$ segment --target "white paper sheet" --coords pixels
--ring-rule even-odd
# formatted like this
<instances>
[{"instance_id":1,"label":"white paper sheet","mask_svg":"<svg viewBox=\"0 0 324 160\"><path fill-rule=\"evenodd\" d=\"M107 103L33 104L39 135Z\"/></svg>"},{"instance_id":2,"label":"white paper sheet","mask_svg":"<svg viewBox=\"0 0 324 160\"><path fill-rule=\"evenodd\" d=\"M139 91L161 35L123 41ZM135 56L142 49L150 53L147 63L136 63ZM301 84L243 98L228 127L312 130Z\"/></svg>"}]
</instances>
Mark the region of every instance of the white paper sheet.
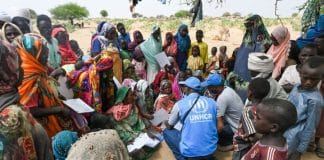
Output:
<instances>
[{"instance_id":1,"label":"white paper sheet","mask_svg":"<svg viewBox=\"0 0 324 160\"><path fill-rule=\"evenodd\" d=\"M113 80L114 82L117 88L123 87L122 86L121 84L116 77L114 75Z\"/></svg>"},{"instance_id":2,"label":"white paper sheet","mask_svg":"<svg viewBox=\"0 0 324 160\"><path fill-rule=\"evenodd\" d=\"M62 102L65 104L73 110L78 113L87 113L94 112L95 110L85 103L85 102L78 98L79 99L70 99Z\"/></svg>"},{"instance_id":3,"label":"white paper sheet","mask_svg":"<svg viewBox=\"0 0 324 160\"><path fill-rule=\"evenodd\" d=\"M141 133L134 141L132 144L128 145L127 146L128 152L130 153L137 149L141 149L143 146L147 146L153 148L157 146L160 142L159 140L150 138L147 134L148 133Z\"/></svg>"},{"instance_id":4,"label":"white paper sheet","mask_svg":"<svg viewBox=\"0 0 324 160\"><path fill-rule=\"evenodd\" d=\"M155 56L155 57L161 68L162 68L166 65L170 65L170 62L165 52L162 52L156 55Z\"/></svg>"},{"instance_id":5,"label":"white paper sheet","mask_svg":"<svg viewBox=\"0 0 324 160\"><path fill-rule=\"evenodd\" d=\"M168 120L169 116L168 112L164 109L163 108L157 111L153 114L154 118L154 119L151 120L152 125L156 126L162 123L163 121Z\"/></svg>"},{"instance_id":6,"label":"white paper sheet","mask_svg":"<svg viewBox=\"0 0 324 160\"><path fill-rule=\"evenodd\" d=\"M64 76L60 76L58 79L59 87L58 85L58 90L61 95L67 99L72 99L74 95L73 91L72 89L68 89L66 84L67 78Z\"/></svg>"}]
</instances>

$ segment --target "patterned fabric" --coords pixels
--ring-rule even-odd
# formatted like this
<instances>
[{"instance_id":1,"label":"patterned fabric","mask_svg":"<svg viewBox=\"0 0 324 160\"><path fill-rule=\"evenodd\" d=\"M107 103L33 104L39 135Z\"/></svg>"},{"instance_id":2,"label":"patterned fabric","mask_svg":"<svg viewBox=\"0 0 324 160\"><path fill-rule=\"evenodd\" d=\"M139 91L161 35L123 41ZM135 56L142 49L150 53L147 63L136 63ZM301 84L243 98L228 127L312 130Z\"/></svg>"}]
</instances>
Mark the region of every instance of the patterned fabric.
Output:
<instances>
[{"instance_id":1,"label":"patterned fabric","mask_svg":"<svg viewBox=\"0 0 324 160\"><path fill-rule=\"evenodd\" d=\"M258 141L242 159L243 160L287 160L288 158L288 145L285 145L285 147L279 147L264 145L259 142L261 141Z\"/></svg>"},{"instance_id":2,"label":"patterned fabric","mask_svg":"<svg viewBox=\"0 0 324 160\"><path fill-rule=\"evenodd\" d=\"M157 111L163 108L165 110L169 113L170 113L176 101L175 96L171 94L171 95L164 94L160 94L155 101L154 105L155 111Z\"/></svg>"},{"instance_id":3,"label":"patterned fabric","mask_svg":"<svg viewBox=\"0 0 324 160\"><path fill-rule=\"evenodd\" d=\"M61 57L61 65L70 64L75 64L77 59L77 56L75 52L73 51L69 42L69 38L67 34L66 36L66 40L65 44L60 44L59 42L58 46ZM57 36L59 32L65 32L67 31L63 28L54 28L52 31L52 37L56 37Z\"/></svg>"},{"instance_id":4,"label":"patterned fabric","mask_svg":"<svg viewBox=\"0 0 324 160\"><path fill-rule=\"evenodd\" d=\"M310 26L314 25L320 14L320 0L311 0L307 2L307 5L304 11L301 22L302 30L302 32L307 32Z\"/></svg>"},{"instance_id":5,"label":"patterned fabric","mask_svg":"<svg viewBox=\"0 0 324 160\"><path fill-rule=\"evenodd\" d=\"M59 50L58 45L58 41L54 38L52 38L51 43L47 43L47 46L49 50L48 64L52 69L56 69L61 66L61 56L59 52L58 52Z\"/></svg>"},{"instance_id":6,"label":"patterned fabric","mask_svg":"<svg viewBox=\"0 0 324 160\"><path fill-rule=\"evenodd\" d=\"M78 138L78 136L76 132L73 132L65 130L60 132L56 135L53 138L52 143L53 153L55 157L55 160L65 160L72 145L72 144L76 142Z\"/></svg>"}]
</instances>

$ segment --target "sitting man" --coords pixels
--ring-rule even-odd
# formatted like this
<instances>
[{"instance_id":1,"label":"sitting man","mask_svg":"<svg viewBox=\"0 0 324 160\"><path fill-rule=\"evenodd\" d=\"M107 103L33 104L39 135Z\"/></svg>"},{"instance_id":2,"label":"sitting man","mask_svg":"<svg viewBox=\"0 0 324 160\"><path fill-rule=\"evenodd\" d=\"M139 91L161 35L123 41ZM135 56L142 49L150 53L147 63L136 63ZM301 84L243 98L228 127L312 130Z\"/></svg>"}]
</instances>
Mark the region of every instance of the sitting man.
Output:
<instances>
[{"instance_id":1,"label":"sitting man","mask_svg":"<svg viewBox=\"0 0 324 160\"><path fill-rule=\"evenodd\" d=\"M217 122L216 116L217 112L216 110L217 106L214 100L210 98L203 96L199 95L199 92L201 89L200 81L194 77L189 77L186 81L178 82L184 85L183 91L187 96L176 103L175 104L171 112L171 115L169 119L166 123L167 129L163 130L163 135L166 142L173 152L177 160L192 159L196 159L213 160L213 153L216 151L218 138L216 126Z\"/></svg>"},{"instance_id":2,"label":"sitting man","mask_svg":"<svg viewBox=\"0 0 324 160\"><path fill-rule=\"evenodd\" d=\"M223 78L220 74L214 73L209 76L203 83L202 81L202 87L206 88L205 95L212 98L216 101L218 106L217 111L217 126L218 130L219 138L218 144L220 145L219 150L222 151L229 151L233 149L233 136L237 129L241 114L244 106L242 101L238 94L230 87L225 87Z\"/></svg>"}]
</instances>

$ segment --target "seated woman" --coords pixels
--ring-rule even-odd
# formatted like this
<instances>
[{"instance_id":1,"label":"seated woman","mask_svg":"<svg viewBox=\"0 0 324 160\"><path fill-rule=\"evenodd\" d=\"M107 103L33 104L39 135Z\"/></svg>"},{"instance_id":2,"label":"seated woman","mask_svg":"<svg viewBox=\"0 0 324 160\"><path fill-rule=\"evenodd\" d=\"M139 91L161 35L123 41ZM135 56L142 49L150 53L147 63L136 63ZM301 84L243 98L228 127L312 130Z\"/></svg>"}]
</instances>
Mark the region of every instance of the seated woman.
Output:
<instances>
[{"instance_id":1,"label":"seated woman","mask_svg":"<svg viewBox=\"0 0 324 160\"><path fill-rule=\"evenodd\" d=\"M3 40L8 42L11 43L13 42L14 38L19 37L17 36L22 35L22 33L18 27L15 24L7 22L3 25L2 30L3 35L0 36L2 36L1 39L3 39Z\"/></svg>"},{"instance_id":2,"label":"seated woman","mask_svg":"<svg viewBox=\"0 0 324 160\"><path fill-rule=\"evenodd\" d=\"M48 133L50 138L63 129L72 130L76 129L80 129L86 124L81 124L73 123L72 117L72 113L68 108L63 106L62 101L58 98L59 96L56 86L55 82L52 78L48 76L46 67L48 56L48 48L46 47L45 40L41 38L41 36L34 34L26 34L14 40L15 45L17 45L17 50L19 54L22 59L22 68L24 71L24 78L21 85L19 87L19 92L21 97L20 102L24 107L28 108L34 117L41 123Z\"/></svg>"},{"instance_id":3,"label":"seated woman","mask_svg":"<svg viewBox=\"0 0 324 160\"><path fill-rule=\"evenodd\" d=\"M137 103L138 105L144 113L148 113L153 114L154 110L153 103L154 105L153 90L149 84L148 81L144 80L139 80L136 84L134 88L134 90L136 93L137 99Z\"/></svg>"},{"instance_id":4,"label":"seated woman","mask_svg":"<svg viewBox=\"0 0 324 160\"><path fill-rule=\"evenodd\" d=\"M61 55L61 64L62 66L68 64L75 64L77 60L77 55L72 49L70 44L69 39L67 32L64 28L58 27L60 28L53 28L52 33L52 37L54 37L57 39L58 43L59 51Z\"/></svg>"},{"instance_id":5,"label":"seated woman","mask_svg":"<svg viewBox=\"0 0 324 160\"><path fill-rule=\"evenodd\" d=\"M167 112L171 112L172 108L176 101L175 97L172 93L172 89L171 82L168 80L162 80L161 84L160 85L160 93L156 100L155 99L154 107L155 111L162 109L166 110Z\"/></svg>"},{"instance_id":6,"label":"seated woman","mask_svg":"<svg viewBox=\"0 0 324 160\"><path fill-rule=\"evenodd\" d=\"M21 60L15 48L10 44L4 41L0 41L0 58L1 62L0 69L0 117L1 121L0 126L0 137L1 150L0 159L51 159L52 155L50 149L50 142L46 132L42 126L19 104L19 93L17 88L21 83L23 78L23 74L21 66Z\"/></svg>"}]
</instances>

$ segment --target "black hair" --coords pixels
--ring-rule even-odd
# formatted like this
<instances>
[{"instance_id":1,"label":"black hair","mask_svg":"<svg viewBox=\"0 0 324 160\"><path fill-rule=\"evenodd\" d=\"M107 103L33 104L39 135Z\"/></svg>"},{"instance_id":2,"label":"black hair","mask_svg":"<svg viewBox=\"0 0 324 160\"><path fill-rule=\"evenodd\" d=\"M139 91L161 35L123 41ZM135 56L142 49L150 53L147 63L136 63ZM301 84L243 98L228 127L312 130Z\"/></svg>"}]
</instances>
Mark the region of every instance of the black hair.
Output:
<instances>
[{"instance_id":1,"label":"black hair","mask_svg":"<svg viewBox=\"0 0 324 160\"><path fill-rule=\"evenodd\" d=\"M226 53L227 51L227 46L222 46L219 48L221 51L221 48L224 48Z\"/></svg>"},{"instance_id":2,"label":"black hair","mask_svg":"<svg viewBox=\"0 0 324 160\"><path fill-rule=\"evenodd\" d=\"M217 53L217 47L213 47L212 46L211 51L215 50Z\"/></svg>"},{"instance_id":3,"label":"black hair","mask_svg":"<svg viewBox=\"0 0 324 160\"><path fill-rule=\"evenodd\" d=\"M52 23L51 19L46 15L42 14L40 15L38 15L37 18L37 24L41 23L39 22L42 21L47 21L51 23Z\"/></svg>"},{"instance_id":4,"label":"black hair","mask_svg":"<svg viewBox=\"0 0 324 160\"><path fill-rule=\"evenodd\" d=\"M262 78L256 78L252 80L249 85L248 88L251 93L255 99L261 101L266 97L270 90L270 83L266 80L268 79Z\"/></svg>"},{"instance_id":5,"label":"black hair","mask_svg":"<svg viewBox=\"0 0 324 160\"><path fill-rule=\"evenodd\" d=\"M313 57L309 57L303 65L307 65L311 68L317 68L321 66L322 65L324 65L324 57L322 56L311 56Z\"/></svg>"},{"instance_id":6,"label":"black hair","mask_svg":"<svg viewBox=\"0 0 324 160\"><path fill-rule=\"evenodd\" d=\"M196 36L198 34L202 34L203 36L203 31L201 30L197 30L196 32Z\"/></svg>"},{"instance_id":7,"label":"black hair","mask_svg":"<svg viewBox=\"0 0 324 160\"><path fill-rule=\"evenodd\" d=\"M89 122L89 126L91 130L96 129L107 129L107 125L111 125L112 119L111 121L110 117L100 113L94 113L91 117Z\"/></svg>"},{"instance_id":8,"label":"black hair","mask_svg":"<svg viewBox=\"0 0 324 160\"><path fill-rule=\"evenodd\" d=\"M199 52L198 51L198 56L200 56L200 49L198 45L194 45L193 47L192 45L192 50L195 48L197 48Z\"/></svg>"},{"instance_id":9,"label":"black hair","mask_svg":"<svg viewBox=\"0 0 324 160\"><path fill-rule=\"evenodd\" d=\"M318 56L318 48L317 44L313 43L308 43L310 44L306 44L301 50L305 48L311 49L314 50L316 56L317 54Z\"/></svg>"},{"instance_id":10,"label":"black hair","mask_svg":"<svg viewBox=\"0 0 324 160\"><path fill-rule=\"evenodd\" d=\"M29 27L30 20L26 19L28 18L20 17L14 17L11 22L16 25L17 25L19 29L20 29L23 34L28 33L32 32L31 31L30 26Z\"/></svg>"},{"instance_id":11,"label":"black hair","mask_svg":"<svg viewBox=\"0 0 324 160\"><path fill-rule=\"evenodd\" d=\"M300 50L299 46L298 46L296 41L294 40L290 40L291 45L289 55L288 53L288 58L295 60L297 64L300 64L299 58L298 58L300 51Z\"/></svg>"},{"instance_id":12,"label":"black hair","mask_svg":"<svg viewBox=\"0 0 324 160\"><path fill-rule=\"evenodd\" d=\"M297 120L297 112L295 106L290 102L289 101L276 98L269 98L271 99L266 99L261 102L262 106L262 110L265 110L268 114L267 118L271 123L275 123L279 125L279 132L284 132L289 128L295 124Z\"/></svg>"},{"instance_id":13,"label":"black hair","mask_svg":"<svg viewBox=\"0 0 324 160\"><path fill-rule=\"evenodd\" d=\"M121 26L124 26L124 24L120 22L115 26L118 28Z\"/></svg>"}]
</instances>

